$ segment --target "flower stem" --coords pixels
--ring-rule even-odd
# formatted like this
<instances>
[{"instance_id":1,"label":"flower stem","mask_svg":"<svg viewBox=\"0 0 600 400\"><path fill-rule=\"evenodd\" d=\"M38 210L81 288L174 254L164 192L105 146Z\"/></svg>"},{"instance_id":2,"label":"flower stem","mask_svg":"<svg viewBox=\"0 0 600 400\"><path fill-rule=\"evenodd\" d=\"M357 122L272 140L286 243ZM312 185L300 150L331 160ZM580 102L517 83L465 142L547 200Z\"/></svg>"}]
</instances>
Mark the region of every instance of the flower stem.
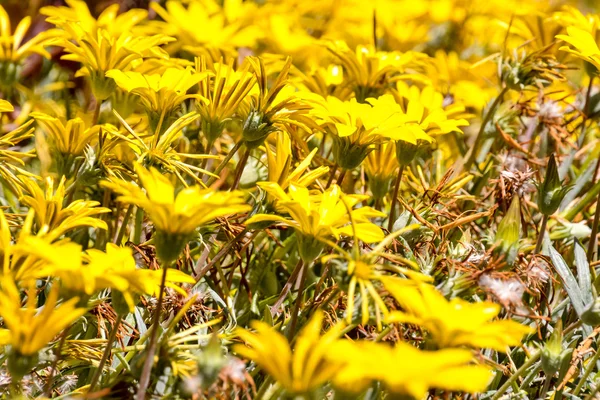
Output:
<instances>
[{"instance_id":1,"label":"flower stem","mask_svg":"<svg viewBox=\"0 0 600 400\"><path fill-rule=\"evenodd\" d=\"M218 176L220 173L225 167L231 159L237 152L243 143L244 142L240 140L239 142L235 144L233 148L232 148L213 173ZM210 186L214 183L217 178L215 177L211 177L213 178L209 179L206 185Z\"/></svg>"},{"instance_id":2,"label":"flower stem","mask_svg":"<svg viewBox=\"0 0 600 400\"><path fill-rule=\"evenodd\" d=\"M87 398L89 394L93 393L93 391L98 383L104 367L104 365L111 354L113 343L114 342L120 325L122 320L122 315L118 314L115 322L112 328L104 351L102 357L96 370L93 377L86 395L85 398Z\"/></svg>"},{"instance_id":3,"label":"flower stem","mask_svg":"<svg viewBox=\"0 0 600 400\"><path fill-rule=\"evenodd\" d=\"M133 212L134 205L132 203L128 208L124 216L119 230L114 242L116 244L120 244L123 238L128 225L129 219L130 219Z\"/></svg>"},{"instance_id":4,"label":"flower stem","mask_svg":"<svg viewBox=\"0 0 600 400\"><path fill-rule=\"evenodd\" d=\"M336 182L338 186L342 187L341 186L342 184L344 179L347 172L347 170L345 169L343 169L340 174L338 181Z\"/></svg>"},{"instance_id":5,"label":"flower stem","mask_svg":"<svg viewBox=\"0 0 600 400\"><path fill-rule=\"evenodd\" d=\"M291 316L290 329L288 333L288 340L291 341L295 334L298 316L300 311L300 307L303 299L305 285L306 283L307 271L310 264L304 262L300 271L300 281L298 289L298 292L295 304L294 309Z\"/></svg>"},{"instance_id":6,"label":"flower stem","mask_svg":"<svg viewBox=\"0 0 600 400\"><path fill-rule=\"evenodd\" d=\"M140 379L139 386L136 396L136 400L142 400L146 399L146 392L149 385L151 372L154 361L154 357L158 336L158 330L160 322L160 316L162 307L164 291L168 267L168 265L163 266L163 270L158 301L154 314L149 346L147 348L147 352Z\"/></svg>"},{"instance_id":7,"label":"flower stem","mask_svg":"<svg viewBox=\"0 0 600 400\"><path fill-rule=\"evenodd\" d=\"M490 120L496 109L509 89L508 87L504 87L494 101L486 113L482 122L474 143L472 147L471 146L471 151L467 159L464 164L464 169L469 170L470 167L477 158L479 148L483 139L483 134L486 126Z\"/></svg>"},{"instance_id":8,"label":"flower stem","mask_svg":"<svg viewBox=\"0 0 600 400\"><path fill-rule=\"evenodd\" d=\"M64 346L66 339L68 331L70 328L65 329L61 336L59 344L55 354L55 357L52 363L46 383L45 390L45 397L51 397L52 388L52 384L54 380L54 375L56 371L58 362L61 356L62 350Z\"/></svg>"},{"instance_id":9,"label":"flower stem","mask_svg":"<svg viewBox=\"0 0 600 400\"><path fill-rule=\"evenodd\" d=\"M545 234L548 218L548 216L544 214L541 222L540 229L536 245L534 252L534 254L539 254L540 251L542 247L543 241Z\"/></svg>"},{"instance_id":10,"label":"flower stem","mask_svg":"<svg viewBox=\"0 0 600 400\"><path fill-rule=\"evenodd\" d=\"M404 165L400 165L399 171L396 180L393 193L388 224L388 231L391 232L396 218L395 211L396 206L398 201L397 199L400 187L403 174L405 167Z\"/></svg>"},{"instance_id":11,"label":"flower stem","mask_svg":"<svg viewBox=\"0 0 600 400\"><path fill-rule=\"evenodd\" d=\"M239 184L243 171L248 160L250 155L250 150L248 147L240 159L238 163L233 183L232 182L231 190L236 190Z\"/></svg>"},{"instance_id":12,"label":"flower stem","mask_svg":"<svg viewBox=\"0 0 600 400\"><path fill-rule=\"evenodd\" d=\"M102 101L95 99L94 113L93 115L92 124L93 126L98 124L101 106L102 105Z\"/></svg>"},{"instance_id":13,"label":"flower stem","mask_svg":"<svg viewBox=\"0 0 600 400\"><path fill-rule=\"evenodd\" d=\"M547 393L550 386L551 380L552 377L547 375L540 393L538 397L541 399L545 399Z\"/></svg>"},{"instance_id":14,"label":"flower stem","mask_svg":"<svg viewBox=\"0 0 600 400\"><path fill-rule=\"evenodd\" d=\"M600 218L600 194L599 192L596 202L596 208L594 216L590 238L588 245L587 254L587 258L589 262L593 261L595 255L596 249L596 239L598 231L599 224ZM598 161L600 165L600 157Z\"/></svg>"},{"instance_id":15,"label":"flower stem","mask_svg":"<svg viewBox=\"0 0 600 400\"><path fill-rule=\"evenodd\" d=\"M579 382L572 393L573 396L577 396L583 387L588 378L593 370L596 368L597 362L600 356L600 351L596 351L592 358L588 361L583 374L580 379Z\"/></svg>"},{"instance_id":16,"label":"flower stem","mask_svg":"<svg viewBox=\"0 0 600 400\"><path fill-rule=\"evenodd\" d=\"M533 354L531 356L514 374L509 377L506 381L496 392L492 398L492 400L499 400L502 396L509 388L520 376L525 374L528 368L532 366L536 362L540 359L542 351L540 349Z\"/></svg>"},{"instance_id":17,"label":"flower stem","mask_svg":"<svg viewBox=\"0 0 600 400\"><path fill-rule=\"evenodd\" d=\"M328 189L331 185L333 181L338 168L338 163L334 164L333 168L331 171L331 173L328 181L327 182L325 189Z\"/></svg>"},{"instance_id":18,"label":"flower stem","mask_svg":"<svg viewBox=\"0 0 600 400\"><path fill-rule=\"evenodd\" d=\"M301 257L285 285L284 286L279 296L274 304L271 308L272 315L278 313L290 290L293 285L294 281L296 281L299 273L303 266L303 262Z\"/></svg>"}]
</instances>

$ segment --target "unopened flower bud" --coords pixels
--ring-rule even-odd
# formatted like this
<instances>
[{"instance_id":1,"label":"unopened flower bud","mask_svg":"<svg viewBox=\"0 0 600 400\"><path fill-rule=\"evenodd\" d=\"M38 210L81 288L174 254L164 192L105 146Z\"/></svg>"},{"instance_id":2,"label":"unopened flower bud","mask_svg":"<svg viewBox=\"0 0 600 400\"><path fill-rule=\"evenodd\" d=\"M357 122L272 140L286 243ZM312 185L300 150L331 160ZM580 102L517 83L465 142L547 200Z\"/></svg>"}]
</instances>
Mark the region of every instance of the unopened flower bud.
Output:
<instances>
[{"instance_id":1,"label":"unopened flower bud","mask_svg":"<svg viewBox=\"0 0 600 400\"><path fill-rule=\"evenodd\" d=\"M154 236L154 242L157 256L162 263L169 264L177 260L187 243L190 235L189 234L175 233L157 230Z\"/></svg>"},{"instance_id":2,"label":"unopened flower bud","mask_svg":"<svg viewBox=\"0 0 600 400\"><path fill-rule=\"evenodd\" d=\"M538 194L538 206L540 211L545 215L551 215L557 210L565 195L571 189L568 187L564 187L558 173L558 167L554 155L552 154L548 163L545 177L542 183L539 187Z\"/></svg>"},{"instance_id":3,"label":"unopened flower bud","mask_svg":"<svg viewBox=\"0 0 600 400\"><path fill-rule=\"evenodd\" d=\"M334 159L339 166L344 169L354 169L360 165L372 150L372 146L354 142L347 137L340 137L334 136L333 149L333 153Z\"/></svg>"},{"instance_id":4,"label":"unopened flower bud","mask_svg":"<svg viewBox=\"0 0 600 400\"><path fill-rule=\"evenodd\" d=\"M515 195L506 214L499 224L495 239L496 244L499 246L501 252L505 254L510 265L515 258L520 238L521 224L520 202L519 197Z\"/></svg>"},{"instance_id":5,"label":"unopened flower bud","mask_svg":"<svg viewBox=\"0 0 600 400\"><path fill-rule=\"evenodd\" d=\"M592 303L588 305L581 316L582 323L592 326L596 326L600 325L600 298L596 298Z\"/></svg>"},{"instance_id":6,"label":"unopened flower bud","mask_svg":"<svg viewBox=\"0 0 600 400\"><path fill-rule=\"evenodd\" d=\"M398 162L402 166L408 166L412 162L415 157L417 153L419 148L419 143L415 144L401 140L396 143L396 154Z\"/></svg>"},{"instance_id":7,"label":"unopened flower bud","mask_svg":"<svg viewBox=\"0 0 600 400\"><path fill-rule=\"evenodd\" d=\"M29 355L24 355L19 352L12 349L9 353L7 361L7 366L13 380L14 381L20 381L22 377L29 373L38 363L39 357L37 353Z\"/></svg>"},{"instance_id":8,"label":"unopened flower bud","mask_svg":"<svg viewBox=\"0 0 600 400\"><path fill-rule=\"evenodd\" d=\"M542 350L541 362L542 368L547 376L550 377L561 370L562 370L565 363L570 364L572 349L567 348L563 350L563 340L562 323L560 320L556 326L549 339Z\"/></svg>"}]
</instances>

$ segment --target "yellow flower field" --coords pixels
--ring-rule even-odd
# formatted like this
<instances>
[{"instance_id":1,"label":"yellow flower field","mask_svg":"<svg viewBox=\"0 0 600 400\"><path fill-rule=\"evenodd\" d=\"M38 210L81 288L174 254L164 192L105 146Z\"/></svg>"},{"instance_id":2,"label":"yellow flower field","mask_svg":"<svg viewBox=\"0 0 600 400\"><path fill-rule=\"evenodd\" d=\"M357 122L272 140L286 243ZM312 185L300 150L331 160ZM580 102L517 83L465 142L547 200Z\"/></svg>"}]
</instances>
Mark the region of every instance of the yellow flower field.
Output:
<instances>
[{"instance_id":1,"label":"yellow flower field","mask_svg":"<svg viewBox=\"0 0 600 400\"><path fill-rule=\"evenodd\" d=\"M0 7L0 399L257 399L261 400L600 399L600 261L598 255L600 207L600 4L592 0L325 0L321 1L273 0L5 0Z\"/></svg>"}]
</instances>

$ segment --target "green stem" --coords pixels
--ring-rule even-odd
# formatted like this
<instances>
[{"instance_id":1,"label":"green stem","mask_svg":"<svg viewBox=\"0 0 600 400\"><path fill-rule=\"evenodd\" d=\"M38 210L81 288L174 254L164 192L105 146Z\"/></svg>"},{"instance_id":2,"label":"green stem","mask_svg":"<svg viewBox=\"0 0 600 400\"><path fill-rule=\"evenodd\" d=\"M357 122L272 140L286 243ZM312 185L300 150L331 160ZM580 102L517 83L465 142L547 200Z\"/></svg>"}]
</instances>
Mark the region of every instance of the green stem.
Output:
<instances>
[{"instance_id":1,"label":"green stem","mask_svg":"<svg viewBox=\"0 0 600 400\"><path fill-rule=\"evenodd\" d=\"M115 322L112 328L104 351L102 357L91 381L90 386L85 396L87 400L88 395L92 393L100 379L104 366L110 355L112 350L113 342L114 342L120 325L122 320L122 315L118 314Z\"/></svg>"},{"instance_id":2,"label":"green stem","mask_svg":"<svg viewBox=\"0 0 600 400\"><path fill-rule=\"evenodd\" d=\"M236 190L239 184L243 171L248 160L250 155L250 150L248 147L242 156L239 161L231 188L231 190Z\"/></svg>"},{"instance_id":3,"label":"green stem","mask_svg":"<svg viewBox=\"0 0 600 400\"><path fill-rule=\"evenodd\" d=\"M486 126L490 120L496 109L509 89L508 87L504 87L494 101L486 113L482 122L474 143L471 148L471 152L469 156L464 164L464 169L469 170L470 167L476 159L478 154L479 148L483 139L483 134Z\"/></svg>"},{"instance_id":4,"label":"green stem","mask_svg":"<svg viewBox=\"0 0 600 400\"><path fill-rule=\"evenodd\" d=\"M545 399L547 392L550 386L551 381L551 377L547 375L540 393L538 397L541 399Z\"/></svg>"},{"instance_id":5,"label":"green stem","mask_svg":"<svg viewBox=\"0 0 600 400\"><path fill-rule=\"evenodd\" d=\"M165 284L167 275L168 265L163 266L163 270L158 301L154 314L151 333L150 340L140 379L139 386L136 396L136 400L142 400L146 399L146 392L149 385L151 372L154 362L154 354L155 354L158 337L158 333L160 322L160 318L163 300Z\"/></svg>"},{"instance_id":6,"label":"green stem","mask_svg":"<svg viewBox=\"0 0 600 400\"><path fill-rule=\"evenodd\" d=\"M589 243L588 242L587 256L588 262L593 261L595 255L596 249L596 238L598 231L599 224L600 218L600 194L599 192L596 202L596 207ZM600 157L598 161L600 165Z\"/></svg>"},{"instance_id":7,"label":"green stem","mask_svg":"<svg viewBox=\"0 0 600 400\"><path fill-rule=\"evenodd\" d=\"M266 393L268 389L273 382L273 378L269 375L267 375L267 376L259 388L255 397L258 400L263 400Z\"/></svg>"},{"instance_id":8,"label":"green stem","mask_svg":"<svg viewBox=\"0 0 600 400\"><path fill-rule=\"evenodd\" d=\"M196 279L198 281L204 276L217 261L227 254L233 245L238 241L249 231L245 228L237 235L223 247L221 249L212 259L211 261L204 266L197 272ZM255 231L252 235L250 239L251 240L257 235L259 231Z\"/></svg>"},{"instance_id":9,"label":"green stem","mask_svg":"<svg viewBox=\"0 0 600 400\"><path fill-rule=\"evenodd\" d=\"M334 164L333 168L331 171L330 176L327 182L325 189L328 189L331 185L333 181L338 168L338 163Z\"/></svg>"},{"instance_id":10,"label":"green stem","mask_svg":"<svg viewBox=\"0 0 600 400\"><path fill-rule=\"evenodd\" d=\"M134 231L134 238L133 236L134 243L138 244L142 242L141 238L142 234L143 214L143 209L139 207L137 207L135 220Z\"/></svg>"},{"instance_id":11,"label":"green stem","mask_svg":"<svg viewBox=\"0 0 600 400\"><path fill-rule=\"evenodd\" d=\"M572 393L575 396L577 396L583 387L589 376L596 367L596 364L600 356L600 351L596 351L595 353L589 361L577 385Z\"/></svg>"},{"instance_id":12,"label":"green stem","mask_svg":"<svg viewBox=\"0 0 600 400\"><path fill-rule=\"evenodd\" d=\"M288 335L288 339L291 343L291 341L295 334L298 316L302 302L306 280L307 275L307 271L310 267L310 263L304 263L300 272L300 282L299 286L296 300L293 312L291 317L290 328Z\"/></svg>"},{"instance_id":13,"label":"green stem","mask_svg":"<svg viewBox=\"0 0 600 400\"><path fill-rule=\"evenodd\" d=\"M244 142L241 139L239 142L235 144L233 148L232 148L213 173L217 176L220 174L220 173L225 167L231 159L237 152ZM209 182L205 185L210 186L216 181L217 177L212 177L207 181Z\"/></svg>"},{"instance_id":14,"label":"green stem","mask_svg":"<svg viewBox=\"0 0 600 400\"><path fill-rule=\"evenodd\" d=\"M587 207L590 203L594 201L597 196L600 195L600 181L594 184L591 189L587 191L585 195L581 200L576 202L574 206L565 211L562 215L562 217L571 222L577 214Z\"/></svg>"},{"instance_id":15,"label":"green stem","mask_svg":"<svg viewBox=\"0 0 600 400\"><path fill-rule=\"evenodd\" d=\"M116 244L120 244L121 243L128 225L129 219L130 219L133 212L134 205L132 203L128 208L126 212L121 225L114 243Z\"/></svg>"},{"instance_id":16,"label":"green stem","mask_svg":"<svg viewBox=\"0 0 600 400\"><path fill-rule=\"evenodd\" d=\"M584 400L590 400L594 399L596 395L600 389L600 382L590 393ZM556 399L559 400L561 399Z\"/></svg>"},{"instance_id":17,"label":"green stem","mask_svg":"<svg viewBox=\"0 0 600 400\"><path fill-rule=\"evenodd\" d=\"M541 223L540 228L536 245L534 252L534 255L539 253L542 247L543 241L545 234L548 218L548 216L544 214Z\"/></svg>"},{"instance_id":18,"label":"green stem","mask_svg":"<svg viewBox=\"0 0 600 400\"><path fill-rule=\"evenodd\" d=\"M51 397L52 385L54 380L54 376L56 371L58 362L61 356L62 350L64 346L66 340L67 334L69 329L68 328L64 330L62 335L57 349L55 355L55 357L52 363L51 369L50 369L45 388L45 397Z\"/></svg>"},{"instance_id":19,"label":"green stem","mask_svg":"<svg viewBox=\"0 0 600 400\"><path fill-rule=\"evenodd\" d=\"M540 359L541 355L541 350L539 350L532 355L514 374L510 376L507 380L496 392L492 398L492 400L499 400L502 396L518 378L526 373L527 369Z\"/></svg>"},{"instance_id":20,"label":"green stem","mask_svg":"<svg viewBox=\"0 0 600 400\"><path fill-rule=\"evenodd\" d=\"M347 172L347 170L345 169L341 171L338 181L336 182L339 187L340 185L340 188L342 184L344 179Z\"/></svg>"},{"instance_id":21,"label":"green stem","mask_svg":"<svg viewBox=\"0 0 600 400\"><path fill-rule=\"evenodd\" d=\"M94 110L92 122L92 126L97 125L99 120L100 110L102 102L97 99L96 98L96 102Z\"/></svg>"},{"instance_id":22,"label":"green stem","mask_svg":"<svg viewBox=\"0 0 600 400\"><path fill-rule=\"evenodd\" d=\"M406 165L401 164L399 170L396 180L393 193L388 224L388 232L392 232L393 227L396 217L396 213L395 211L398 200L398 195L404 170Z\"/></svg>"}]
</instances>

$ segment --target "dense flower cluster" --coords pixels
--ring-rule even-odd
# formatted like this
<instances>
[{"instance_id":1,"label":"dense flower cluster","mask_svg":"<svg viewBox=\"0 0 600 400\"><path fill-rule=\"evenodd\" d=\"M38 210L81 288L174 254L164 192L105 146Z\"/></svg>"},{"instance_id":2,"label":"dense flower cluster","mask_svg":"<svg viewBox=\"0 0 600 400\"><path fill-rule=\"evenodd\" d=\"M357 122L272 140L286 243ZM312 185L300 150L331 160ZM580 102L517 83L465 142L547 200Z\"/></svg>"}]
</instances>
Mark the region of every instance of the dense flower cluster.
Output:
<instances>
[{"instance_id":1,"label":"dense flower cluster","mask_svg":"<svg viewBox=\"0 0 600 400\"><path fill-rule=\"evenodd\" d=\"M0 398L395 399L598 398L600 315L597 236L600 223L600 79L600 15L592 2L527 0L235 1L223 0L109 1L68 0L48 2L3 2L0 11Z\"/></svg>"}]
</instances>

